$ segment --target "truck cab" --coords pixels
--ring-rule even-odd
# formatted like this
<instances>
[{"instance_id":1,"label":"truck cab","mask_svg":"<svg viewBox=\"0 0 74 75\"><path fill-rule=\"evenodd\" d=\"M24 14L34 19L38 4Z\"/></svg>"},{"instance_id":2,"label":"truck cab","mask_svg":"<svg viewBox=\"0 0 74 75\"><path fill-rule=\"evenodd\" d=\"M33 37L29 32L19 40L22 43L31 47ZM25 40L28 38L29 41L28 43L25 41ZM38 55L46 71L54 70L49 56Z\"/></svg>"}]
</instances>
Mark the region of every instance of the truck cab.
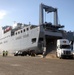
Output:
<instances>
[{"instance_id":1,"label":"truck cab","mask_svg":"<svg viewBox=\"0 0 74 75\"><path fill-rule=\"evenodd\" d=\"M69 40L65 39L58 39L57 42L57 47L56 56L59 58L63 58L68 57L73 58L73 52L70 45Z\"/></svg>"}]
</instances>

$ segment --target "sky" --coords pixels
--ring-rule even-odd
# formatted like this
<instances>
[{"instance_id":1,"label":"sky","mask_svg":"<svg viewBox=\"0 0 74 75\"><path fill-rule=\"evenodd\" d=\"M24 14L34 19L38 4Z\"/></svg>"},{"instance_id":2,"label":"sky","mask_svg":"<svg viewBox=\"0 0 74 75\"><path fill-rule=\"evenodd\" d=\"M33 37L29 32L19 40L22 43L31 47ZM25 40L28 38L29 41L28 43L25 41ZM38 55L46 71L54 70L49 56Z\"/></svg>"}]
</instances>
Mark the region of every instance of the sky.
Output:
<instances>
[{"instance_id":1,"label":"sky","mask_svg":"<svg viewBox=\"0 0 74 75\"><path fill-rule=\"evenodd\" d=\"M10 26L12 26L16 20L16 22L18 22L22 23L29 24L29 22L32 24L39 25L39 5L42 3L46 5L51 6L58 9L58 14L59 22L60 24L65 26L64 30L69 31L74 31L74 0L0 0L0 26L12 25ZM49 21L53 21L53 16L52 16L53 14L48 15L47 13L46 18L46 20Z\"/></svg>"}]
</instances>

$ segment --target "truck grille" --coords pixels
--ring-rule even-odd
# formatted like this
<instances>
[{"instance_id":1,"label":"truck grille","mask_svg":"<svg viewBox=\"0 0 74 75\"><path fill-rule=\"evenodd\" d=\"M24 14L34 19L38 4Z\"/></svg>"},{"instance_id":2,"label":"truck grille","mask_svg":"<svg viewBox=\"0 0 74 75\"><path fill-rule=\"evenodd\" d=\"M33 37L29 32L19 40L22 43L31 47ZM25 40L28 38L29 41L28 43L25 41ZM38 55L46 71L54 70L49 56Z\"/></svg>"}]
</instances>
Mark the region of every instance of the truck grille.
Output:
<instances>
[{"instance_id":1,"label":"truck grille","mask_svg":"<svg viewBox=\"0 0 74 75\"><path fill-rule=\"evenodd\" d=\"M71 51L64 51L64 54L68 55L71 54Z\"/></svg>"}]
</instances>

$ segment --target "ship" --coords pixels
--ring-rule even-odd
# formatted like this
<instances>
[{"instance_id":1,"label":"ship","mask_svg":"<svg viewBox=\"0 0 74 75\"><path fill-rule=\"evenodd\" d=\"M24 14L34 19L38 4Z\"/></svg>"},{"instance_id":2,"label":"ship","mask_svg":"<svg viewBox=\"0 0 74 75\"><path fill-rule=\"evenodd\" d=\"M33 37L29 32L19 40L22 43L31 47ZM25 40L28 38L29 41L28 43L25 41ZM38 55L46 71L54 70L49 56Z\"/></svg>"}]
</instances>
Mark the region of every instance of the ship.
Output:
<instances>
[{"instance_id":1,"label":"ship","mask_svg":"<svg viewBox=\"0 0 74 75\"><path fill-rule=\"evenodd\" d=\"M57 9L43 4L41 2L40 6L39 21L39 25L24 24L20 23L14 23L13 26L7 26L9 25L2 27L0 27L0 52L2 55L3 51L8 51L8 53L12 53L16 56L17 55L21 55L23 56L28 54L29 55L33 55L35 56L37 54L42 54L44 49L46 49L47 53L49 51L50 53L51 49L55 49L56 47L56 40L60 38L62 38L62 34L61 30L58 29L65 27L63 26L59 24L58 24ZM50 23L44 22L43 10L45 10L45 12L51 13L49 12L54 12L54 26L53 24L49 22Z\"/></svg>"}]
</instances>

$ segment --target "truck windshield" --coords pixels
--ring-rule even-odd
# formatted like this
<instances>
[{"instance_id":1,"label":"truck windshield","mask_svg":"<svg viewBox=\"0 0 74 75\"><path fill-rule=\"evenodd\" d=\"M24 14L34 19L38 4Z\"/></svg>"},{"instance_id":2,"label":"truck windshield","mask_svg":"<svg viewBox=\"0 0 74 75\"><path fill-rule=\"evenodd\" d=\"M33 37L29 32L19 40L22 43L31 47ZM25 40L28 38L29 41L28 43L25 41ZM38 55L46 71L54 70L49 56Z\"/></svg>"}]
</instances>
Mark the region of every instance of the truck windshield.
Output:
<instances>
[{"instance_id":1,"label":"truck windshield","mask_svg":"<svg viewBox=\"0 0 74 75\"><path fill-rule=\"evenodd\" d=\"M60 48L70 49L70 45L61 45Z\"/></svg>"}]
</instances>

